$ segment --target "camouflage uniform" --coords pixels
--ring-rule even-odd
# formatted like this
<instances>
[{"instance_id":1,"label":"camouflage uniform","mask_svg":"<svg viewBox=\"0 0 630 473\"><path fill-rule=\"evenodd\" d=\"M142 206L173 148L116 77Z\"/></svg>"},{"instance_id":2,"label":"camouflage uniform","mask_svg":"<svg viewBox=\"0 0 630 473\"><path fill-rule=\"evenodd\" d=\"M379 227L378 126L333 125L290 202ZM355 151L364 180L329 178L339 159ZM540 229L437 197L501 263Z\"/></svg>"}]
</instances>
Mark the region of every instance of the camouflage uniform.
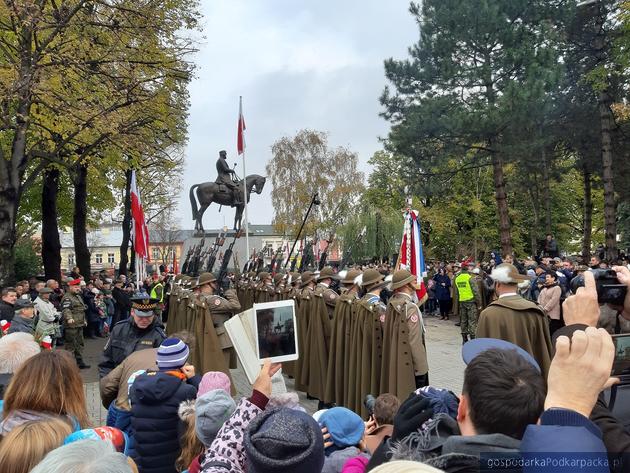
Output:
<instances>
[{"instance_id":1,"label":"camouflage uniform","mask_svg":"<svg viewBox=\"0 0 630 473\"><path fill-rule=\"evenodd\" d=\"M65 349L71 352L80 366L84 364L82 354L84 346L83 329L86 325L85 313L87 308L79 294L68 292L63 297L61 304L61 309L63 318L65 341ZM72 319L72 323L68 322Z\"/></svg>"}]
</instances>

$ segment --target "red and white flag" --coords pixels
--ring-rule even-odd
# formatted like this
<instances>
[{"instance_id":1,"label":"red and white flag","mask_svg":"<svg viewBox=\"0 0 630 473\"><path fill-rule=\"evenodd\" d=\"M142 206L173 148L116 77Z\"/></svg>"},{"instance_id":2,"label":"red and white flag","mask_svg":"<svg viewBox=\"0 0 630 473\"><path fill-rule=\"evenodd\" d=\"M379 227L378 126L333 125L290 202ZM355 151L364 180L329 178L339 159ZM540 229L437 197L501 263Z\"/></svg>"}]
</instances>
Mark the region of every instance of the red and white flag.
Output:
<instances>
[{"instance_id":1,"label":"red and white flag","mask_svg":"<svg viewBox=\"0 0 630 473\"><path fill-rule=\"evenodd\" d=\"M401 245L399 253L398 269L407 269L416 279L416 292L420 305L424 304L428 297L424 279L427 275L423 251L421 235L420 220L417 212L408 208L404 216L404 225Z\"/></svg>"},{"instance_id":2,"label":"red and white flag","mask_svg":"<svg viewBox=\"0 0 630 473\"><path fill-rule=\"evenodd\" d=\"M238 155L243 154L245 149L245 138L244 133L246 129L245 121L243 116L242 107L242 96L239 99L239 116L238 120L237 143L237 151Z\"/></svg>"},{"instance_id":3,"label":"red and white flag","mask_svg":"<svg viewBox=\"0 0 630 473\"><path fill-rule=\"evenodd\" d=\"M149 259L149 232L146 224L138 187L137 186L136 175L135 171L132 171L131 184L131 210L133 222L133 236L134 250L138 258L142 258L148 261Z\"/></svg>"}]
</instances>

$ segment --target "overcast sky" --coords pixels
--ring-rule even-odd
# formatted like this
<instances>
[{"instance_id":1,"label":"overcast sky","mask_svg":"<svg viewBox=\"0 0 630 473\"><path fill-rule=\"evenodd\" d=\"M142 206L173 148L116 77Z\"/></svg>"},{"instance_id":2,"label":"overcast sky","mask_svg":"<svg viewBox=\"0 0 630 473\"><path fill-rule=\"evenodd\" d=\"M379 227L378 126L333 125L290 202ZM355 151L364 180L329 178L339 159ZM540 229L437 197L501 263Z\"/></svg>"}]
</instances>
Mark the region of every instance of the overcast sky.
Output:
<instances>
[{"instance_id":1,"label":"overcast sky","mask_svg":"<svg viewBox=\"0 0 630 473\"><path fill-rule=\"evenodd\" d=\"M247 126L246 173L265 175L265 165L271 157L270 146L282 136L293 136L299 129L306 128L329 132L329 142L334 146L343 145L359 153L361 171L369 172L367 161L381 146L377 138L387 135L388 124L378 115L381 109L378 99L385 85L383 62L388 57L402 58L407 56L407 48L418 39L417 27L408 11L409 0L203 0L203 39L195 61L198 66L195 78L190 85L189 145L186 151L186 165L179 207L180 224L184 228L193 228L188 192L191 185L216 179L215 163L220 149L227 149L230 167L236 160L236 133L239 95L243 96L244 115ZM262 195L254 195L249 206L249 221L255 224L271 224L273 213L269 183ZM209 229L233 224L234 209L223 209L220 214L214 204L204 214L204 228ZM242 175L242 161L239 157L236 172Z\"/></svg>"}]
</instances>

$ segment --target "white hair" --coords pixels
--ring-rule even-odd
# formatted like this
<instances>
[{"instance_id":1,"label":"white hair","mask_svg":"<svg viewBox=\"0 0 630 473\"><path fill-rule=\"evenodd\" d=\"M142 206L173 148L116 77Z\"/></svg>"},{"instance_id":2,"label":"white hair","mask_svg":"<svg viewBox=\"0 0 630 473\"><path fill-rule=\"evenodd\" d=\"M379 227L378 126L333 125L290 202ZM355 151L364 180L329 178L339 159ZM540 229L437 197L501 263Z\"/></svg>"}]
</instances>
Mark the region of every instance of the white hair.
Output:
<instances>
[{"instance_id":1,"label":"white hair","mask_svg":"<svg viewBox=\"0 0 630 473\"><path fill-rule=\"evenodd\" d=\"M67 444L49 452L39 464L30 473L133 473L132 469L126 458L122 453L116 452L112 444L107 441L86 439Z\"/></svg>"},{"instance_id":2,"label":"white hair","mask_svg":"<svg viewBox=\"0 0 630 473\"><path fill-rule=\"evenodd\" d=\"M27 360L40 352L40 346L34 339L33 335L21 332L15 332L0 338L0 374L12 374Z\"/></svg>"}]
</instances>

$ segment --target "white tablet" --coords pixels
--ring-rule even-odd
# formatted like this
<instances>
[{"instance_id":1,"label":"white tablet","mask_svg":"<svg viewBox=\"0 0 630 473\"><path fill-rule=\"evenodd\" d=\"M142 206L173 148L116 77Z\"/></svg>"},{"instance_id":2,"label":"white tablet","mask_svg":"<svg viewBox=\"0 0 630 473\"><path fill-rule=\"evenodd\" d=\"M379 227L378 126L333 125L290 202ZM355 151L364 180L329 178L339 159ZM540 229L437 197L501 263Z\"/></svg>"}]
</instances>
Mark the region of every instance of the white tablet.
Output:
<instances>
[{"instance_id":1,"label":"white tablet","mask_svg":"<svg viewBox=\"0 0 630 473\"><path fill-rule=\"evenodd\" d=\"M254 325L257 356L260 362L269 358L273 362L285 362L299 359L296 327L295 308L293 300L266 303L254 304Z\"/></svg>"}]
</instances>

